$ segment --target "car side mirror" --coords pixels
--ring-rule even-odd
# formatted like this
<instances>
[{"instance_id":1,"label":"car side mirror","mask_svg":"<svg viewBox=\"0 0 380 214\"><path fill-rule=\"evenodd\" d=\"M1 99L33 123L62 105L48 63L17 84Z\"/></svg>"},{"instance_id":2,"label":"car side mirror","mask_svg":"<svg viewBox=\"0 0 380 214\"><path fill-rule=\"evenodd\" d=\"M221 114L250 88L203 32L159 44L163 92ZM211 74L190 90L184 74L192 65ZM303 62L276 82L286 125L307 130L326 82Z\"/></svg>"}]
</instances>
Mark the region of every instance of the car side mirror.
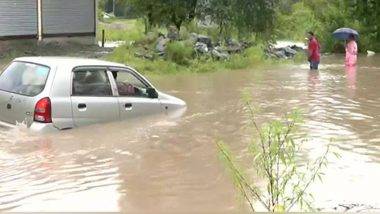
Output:
<instances>
[{"instance_id":1,"label":"car side mirror","mask_svg":"<svg viewBox=\"0 0 380 214\"><path fill-rule=\"evenodd\" d=\"M156 89L152 88L147 88L146 93L147 91L148 97L153 99L158 98L158 91L157 93Z\"/></svg>"}]
</instances>

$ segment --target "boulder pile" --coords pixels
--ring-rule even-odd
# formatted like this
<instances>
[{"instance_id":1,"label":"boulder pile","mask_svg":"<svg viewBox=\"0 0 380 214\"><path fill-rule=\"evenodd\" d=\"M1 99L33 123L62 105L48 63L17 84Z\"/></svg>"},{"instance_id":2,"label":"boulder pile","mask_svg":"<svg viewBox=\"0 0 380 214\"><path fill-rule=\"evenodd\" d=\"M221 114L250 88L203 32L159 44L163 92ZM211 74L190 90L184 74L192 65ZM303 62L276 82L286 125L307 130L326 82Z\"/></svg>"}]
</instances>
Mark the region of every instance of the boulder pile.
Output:
<instances>
[{"instance_id":1,"label":"boulder pile","mask_svg":"<svg viewBox=\"0 0 380 214\"><path fill-rule=\"evenodd\" d=\"M266 55L271 58L286 59L290 59L295 57L299 52L303 52L306 50L306 46L304 44L295 42L285 41L279 41L275 44L270 44L265 51Z\"/></svg>"},{"instance_id":2,"label":"boulder pile","mask_svg":"<svg viewBox=\"0 0 380 214\"><path fill-rule=\"evenodd\" d=\"M226 39L225 44L226 45L222 45L220 41L214 42L211 37L195 33L191 33L189 38L189 42L193 43L193 49L197 56L208 56L213 58L217 60L225 60L229 59L232 54L237 54L242 52L246 49L253 45L251 43L244 41L238 41L231 39ZM166 56L166 48L170 41L179 41L179 34L172 28L166 36L160 33L155 44L155 53L159 56ZM134 54L137 56L144 58L151 58L146 56L143 54Z\"/></svg>"}]
</instances>

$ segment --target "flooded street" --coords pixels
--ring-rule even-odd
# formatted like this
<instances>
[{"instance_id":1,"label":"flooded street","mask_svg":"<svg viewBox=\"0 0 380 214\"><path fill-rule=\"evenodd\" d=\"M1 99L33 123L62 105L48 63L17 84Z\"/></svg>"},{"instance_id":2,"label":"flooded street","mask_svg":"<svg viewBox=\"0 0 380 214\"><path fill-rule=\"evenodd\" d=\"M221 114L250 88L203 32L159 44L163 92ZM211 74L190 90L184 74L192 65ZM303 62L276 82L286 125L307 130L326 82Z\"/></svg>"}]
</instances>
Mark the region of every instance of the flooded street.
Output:
<instances>
[{"instance_id":1,"label":"flooded street","mask_svg":"<svg viewBox=\"0 0 380 214\"><path fill-rule=\"evenodd\" d=\"M360 57L358 69L344 69L342 56L325 56L319 72L310 72L307 65L283 65L270 69L192 74L187 73L175 75L151 76L150 80L161 90L187 101L188 110L181 119L146 118L141 120L97 125L43 136L30 134L21 127L10 130L0 129L0 210L15 211L105 211L166 213L171 212L235 212L244 211L237 199L233 185L217 157L215 141L222 140L231 146L237 156L244 154L246 149L248 133L244 126L247 122L240 97L245 88L251 91L254 103L260 110L258 117L260 123L279 117L294 108L300 108L304 113L305 122L300 130L308 135L309 140L305 145L305 159L317 157L322 154L329 142L342 157L338 159L332 157L322 184L317 182L312 188L315 195L315 207L330 211L338 205L356 203L380 209L380 200L378 196L380 175L380 56Z\"/></svg>"}]
</instances>

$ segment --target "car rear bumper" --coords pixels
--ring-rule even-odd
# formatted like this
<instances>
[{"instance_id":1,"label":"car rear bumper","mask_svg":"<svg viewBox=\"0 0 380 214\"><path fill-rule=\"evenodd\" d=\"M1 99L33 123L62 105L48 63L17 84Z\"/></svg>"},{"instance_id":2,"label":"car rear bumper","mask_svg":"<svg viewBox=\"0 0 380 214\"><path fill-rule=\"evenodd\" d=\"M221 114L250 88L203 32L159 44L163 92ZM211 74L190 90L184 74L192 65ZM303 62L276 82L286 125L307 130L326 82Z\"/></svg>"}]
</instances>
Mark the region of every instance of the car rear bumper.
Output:
<instances>
[{"instance_id":1,"label":"car rear bumper","mask_svg":"<svg viewBox=\"0 0 380 214\"><path fill-rule=\"evenodd\" d=\"M58 131L58 129L51 123L43 123L33 122L29 128L32 132L45 133ZM14 125L6 122L0 121L0 128L8 129L12 129L17 127L17 125Z\"/></svg>"},{"instance_id":2,"label":"car rear bumper","mask_svg":"<svg viewBox=\"0 0 380 214\"><path fill-rule=\"evenodd\" d=\"M30 130L34 132L42 133L55 132L59 130L51 123L43 123L33 122L30 127Z\"/></svg>"}]
</instances>

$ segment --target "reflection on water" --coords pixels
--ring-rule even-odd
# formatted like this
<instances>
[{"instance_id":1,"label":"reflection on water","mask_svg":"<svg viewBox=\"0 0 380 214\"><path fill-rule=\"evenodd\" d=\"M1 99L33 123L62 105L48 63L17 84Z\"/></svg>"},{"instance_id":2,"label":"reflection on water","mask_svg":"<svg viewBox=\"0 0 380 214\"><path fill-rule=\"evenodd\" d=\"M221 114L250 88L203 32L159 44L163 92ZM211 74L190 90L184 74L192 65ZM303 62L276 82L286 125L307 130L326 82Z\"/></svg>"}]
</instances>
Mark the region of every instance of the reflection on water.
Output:
<instances>
[{"instance_id":1,"label":"reflection on water","mask_svg":"<svg viewBox=\"0 0 380 214\"><path fill-rule=\"evenodd\" d=\"M221 72L206 74L184 74L165 76L151 76L152 81L163 90L187 101L189 111L180 119L147 118L142 120L99 125L42 136L29 133L22 127L10 130L0 130L0 210L25 211L110 211L151 212L160 213L185 211L190 212L226 212L241 211L240 203L236 200L234 188L216 156L215 140L224 140L238 154L244 154L248 133L243 127L247 123L240 97L243 88L250 88L256 105L261 108L259 122L278 117L296 106L304 111L306 121L301 130L310 137L305 147L305 158L314 158L323 152L330 141L342 156L341 160L332 157L323 185L318 183L312 187L316 197L316 206L328 210L341 203L361 203L380 208L380 201L377 196L379 189L377 183L380 178L380 97L378 93L378 82L380 78L380 64L379 57L363 58L357 68L344 68L342 56L330 56L325 59L320 71L309 71L306 65L283 67L259 71Z\"/></svg>"}]
</instances>

